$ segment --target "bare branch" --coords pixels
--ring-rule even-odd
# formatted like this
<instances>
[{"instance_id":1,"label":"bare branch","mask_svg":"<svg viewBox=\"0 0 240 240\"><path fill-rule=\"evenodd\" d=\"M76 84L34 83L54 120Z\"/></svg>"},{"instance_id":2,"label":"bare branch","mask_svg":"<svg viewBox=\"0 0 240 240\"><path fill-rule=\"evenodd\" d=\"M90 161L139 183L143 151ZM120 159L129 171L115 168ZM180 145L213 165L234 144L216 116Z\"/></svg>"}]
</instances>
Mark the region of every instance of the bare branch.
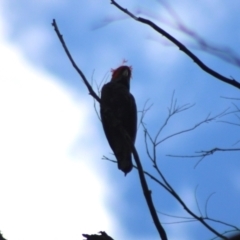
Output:
<instances>
[{"instance_id":1,"label":"bare branch","mask_svg":"<svg viewBox=\"0 0 240 240\"><path fill-rule=\"evenodd\" d=\"M213 149L205 151L206 150L197 152L195 153L199 153L201 154L199 155L203 157L198 161L194 167L195 169L197 166L203 159L204 158L207 156L214 154L214 153L219 151L223 152L230 151L240 151L240 148L229 148L225 149L221 148L213 148Z\"/></svg>"},{"instance_id":2,"label":"bare branch","mask_svg":"<svg viewBox=\"0 0 240 240\"><path fill-rule=\"evenodd\" d=\"M168 123L171 117L174 115L187 110L193 107L196 104L185 104L181 106L177 106L177 99L174 99L175 90L172 95L170 106L170 108L168 108L168 116L163 124L158 131L155 136L154 141L157 147L157 144L158 146L157 140L160 134L164 128Z\"/></svg>"},{"instance_id":3,"label":"bare branch","mask_svg":"<svg viewBox=\"0 0 240 240\"><path fill-rule=\"evenodd\" d=\"M237 227L233 225L222 221L207 217L203 217L203 219L211 221L216 223L220 223L220 224L228 226L234 229L234 231L240 231L240 228Z\"/></svg>"},{"instance_id":4,"label":"bare branch","mask_svg":"<svg viewBox=\"0 0 240 240\"><path fill-rule=\"evenodd\" d=\"M168 192L176 199L189 215L190 215L195 219L202 223L206 228L215 234L219 237L223 239L227 239L227 238L218 232L207 223L206 222L203 218L202 216L198 216L192 211L188 208L188 207L176 192L167 181L161 172L158 166L156 160L155 162L155 169L156 169L163 180L164 184L166 184Z\"/></svg>"},{"instance_id":5,"label":"bare branch","mask_svg":"<svg viewBox=\"0 0 240 240\"><path fill-rule=\"evenodd\" d=\"M169 22L163 21L172 27L173 28L180 31L190 37L194 40L196 41L197 45L189 44L187 45L189 46L196 49L207 52L208 53L218 57L224 60L229 63L233 64L236 66L240 67L240 58L236 53L236 51L234 51L228 47L220 46L216 46L216 44L212 44L204 40L195 30L191 29L185 25L179 15L174 10L170 4L170 2L165 0L159 0L159 1L165 8L174 20L174 23L172 24L168 21Z\"/></svg>"},{"instance_id":6,"label":"bare branch","mask_svg":"<svg viewBox=\"0 0 240 240\"><path fill-rule=\"evenodd\" d=\"M163 181L163 182L160 181L154 177L150 176L152 175L148 173L146 174L166 189L182 206L187 212L189 214L195 219L203 224L205 227L218 236L224 239L226 239L226 238L209 225L203 218L199 206L198 207L200 214L200 216L198 216L187 207L187 206L171 186L166 179L159 168L157 163L156 148L159 143L156 143L157 139L153 140L150 135L142 119L141 120L144 131L145 143L147 153L149 157L153 163L153 166L156 170ZM180 112L189 108L192 105L186 104L184 105L179 107L177 106L177 102L174 98L174 92L171 99L171 101L169 111L169 115L163 126L166 126L166 124L171 116L176 113ZM194 129L200 125L204 122L209 122L217 118L217 117L221 117L228 110L226 110L221 113L216 115L217 116L210 117L210 114L202 121L194 126L194 127L190 129ZM153 150L152 156L149 151L149 147L147 143L147 137L152 140L153 149L152 152ZM163 141L172 136L177 135L173 134L163 139ZM187 130L181 131L181 132L190 131L188 128ZM160 127L160 133L162 128L164 127ZM159 132L156 134L160 134Z\"/></svg>"},{"instance_id":7,"label":"bare branch","mask_svg":"<svg viewBox=\"0 0 240 240\"><path fill-rule=\"evenodd\" d=\"M166 223L168 222L162 222L162 224L166 225L169 224L167 225L173 224L186 223L192 222L196 222L198 220L194 219L191 219L193 220L186 220L180 221L170 222Z\"/></svg>"},{"instance_id":8,"label":"bare branch","mask_svg":"<svg viewBox=\"0 0 240 240\"><path fill-rule=\"evenodd\" d=\"M195 219L202 223L206 228L215 234L223 239L227 239L226 237L222 235L213 228L205 221L201 215L200 216L198 216L193 212L191 211L180 197L176 192L171 186L166 179L159 168L156 159L157 161L156 154L156 146L157 146L155 142L153 142L153 156L151 159L153 163L153 166L156 170L163 181L163 183L161 183L161 186L165 185L165 189L179 202L186 211L189 214ZM157 181L153 178L152 178L154 181L159 182L159 180ZM209 116L205 119L211 119ZM148 173L147 175L149 176L152 175ZM172 106L174 106L173 104ZM219 115L221 115L220 113ZM201 212L199 213L201 214Z\"/></svg>"},{"instance_id":9,"label":"bare branch","mask_svg":"<svg viewBox=\"0 0 240 240\"><path fill-rule=\"evenodd\" d=\"M53 26L56 33L63 47L65 52L68 57L74 68L78 73L81 77L84 83L88 89L90 95L93 97L100 103L101 101L97 94L95 93L85 76L81 70L80 70L75 62L72 57L66 45L62 35L59 30L56 22L54 18L53 20L52 25Z\"/></svg>"},{"instance_id":10,"label":"bare branch","mask_svg":"<svg viewBox=\"0 0 240 240\"><path fill-rule=\"evenodd\" d=\"M221 148L213 148L213 149L205 151L206 150L197 152L199 153L203 153L203 156L206 156L211 155L218 151L224 151L222 152L229 151L240 151L240 148L229 148L225 149Z\"/></svg>"},{"instance_id":11,"label":"bare branch","mask_svg":"<svg viewBox=\"0 0 240 240\"><path fill-rule=\"evenodd\" d=\"M100 99L101 91L101 83L99 84L95 81L94 80L94 76L93 78L94 74L94 71L91 78L92 82L91 80L91 85L92 87L93 83L95 83L97 91L97 93ZM96 100L97 99L93 98L93 105L95 112L97 116L101 123L101 121L102 121L99 113L97 109Z\"/></svg>"},{"instance_id":12,"label":"bare branch","mask_svg":"<svg viewBox=\"0 0 240 240\"><path fill-rule=\"evenodd\" d=\"M165 184L170 187L171 191L169 191L174 197L182 206L186 211L188 213L195 219L202 223L207 229L215 234L219 237L223 239L227 239L227 238L218 232L207 223L206 222L202 217L203 216L198 216L190 210L180 197L170 185L166 180L165 178L163 179ZM161 176L162 178L162 174L157 165L154 167L157 169Z\"/></svg>"},{"instance_id":13,"label":"bare branch","mask_svg":"<svg viewBox=\"0 0 240 240\"><path fill-rule=\"evenodd\" d=\"M240 124L227 121L221 121L223 120L217 122L225 123L236 126L240 126Z\"/></svg>"},{"instance_id":14,"label":"bare branch","mask_svg":"<svg viewBox=\"0 0 240 240\"><path fill-rule=\"evenodd\" d=\"M220 97L225 99L232 100L238 100L239 102L240 98L238 98L228 97L222 96Z\"/></svg>"},{"instance_id":15,"label":"bare branch","mask_svg":"<svg viewBox=\"0 0 240 240\"><path fill-rule=\"evenodd\" d=\"M199 213L202 217L203 216L198 202L196 194L197 194L198 184L195 189L194 194L195 199Z\"/></svg>"},{"instance_id":16,"label":"bare branch","mask_svg":"<svg viewBox=\"0 0 240 240\"><path fill-rule=\"evenodd\" d=\"M210 114L203 120L196 124L192 127L178 132L172 134L164 138L156 143L156 145L158 145L165 141L166 140L180 134L185 133L191 131L195 129L201 125L205 123L208 123L214 120L215 120L223 115L228 109L224 110L223 112L212 117L210 117Z\"/></svg>"},{"instance_id":17,"label":"bare branch","mask_svg":"<svg viewBox=\"0 0 240 240\"><path fill-rule=\"evenodd\" d=\"M240 140L236 141L232 146L233 146L237 145L240 141Z\"/></svg>"},{"instance_id":18,"label":"bare branch","mask_svg":"<svg viewBox=\"0 0 240 240\"><path fill-rule=\"evenodd\" d=\"M144 123L143 122L143 118L141 118L142 125L144 130L145 144L147 153L149 157L153 163L153 166L156 170L163 181L160 181L154 177L151 177L151 174L147 173L148 176L158 183L168 191L182 206L186 211L194 220L188 218L187 221L193 221L195 220L200 222L209 230L215 234L223 239L228 239L222 235L209 225L203 217L196 196L196 190L195 193L195 197L198 209L200 216L197 216L194 212L190 210L180 197L176 192L171 186L166 179L158 166L157 161L156 151L157 145L171 137L175 136L181 133L187 132L193 130L199 126L204 123L208 123L221 117L226 115L227 109L222 112L211 117L209 113L206 118L193 126L192 128L186 129L182 131L178 132L166 137L160 141L156 142L162 130L167 124L170 118L175 114L188 109L193 106L188 104L180 106L177 105L177 100L174 99L174 93L173 93L168 111L168 116L163 125L158 131L154 140L149 133ZM146 139L150 139L152 144L153 150L153 154L150 154L149 147ZM210 197L209 197L205 206L205 211L207 211L207 205ZM193 157L201 157L203 158L202 154L198 154L198 156ZM184 222L186 221L181 221Z\"/></svg>"},{"instance_id":19,"label":"bare branch","mask_svg":"<svg viewBox=\"0 0 240 240\"><path fill-rule=\"evenodd\" d=\"M148 188L146 180L144 174L148 175L149 176L154 180L156 181L167 190L169 190L159 181L155 177L148 173L143 170L138 154L133 144L132 147L134 158L137 166L138 167L134 166L138 171L140 180L142 187L143 192L149 208L151 214L155 225L157 229L162 240L167 240L167 236L164 229L161 224L157 215L154 205L152 201L151 192ZM112 162L117 162L114 160L112 160L104 156L103 159L108 160Z\"/></svg>"},{"instance_id":20,"label":"bare branch","mask_svg":"<svg viewBox=\"0 0 240 240\"><path fill-rule=\"evenodd\" d=\"M236 80L232 78L232 79L225 77L207 66L195 55L185 46L179 41L164 30L149 20L144 18L135 16L135 15L126 9L120 6L116 1L112 0L111 0L111 4L112 4L135 20L149 26L159 33L166 37L169 40L175 44L182 51L187 55L203 70L214 77L220 80L237 88L240 89L240 83L236 81Z\"/></svg>"},{"instance_id":21,"label":"bare branch","mask_svg":"<svg viewBox=\"0 0 240 240\"><path fill-rule=\"evenodd\" d=\"M143 124L143 119L144 119L147 113L151 108L153 105L154 104L149 104L151 105L147 106L149 100L147 100L144 105L143 108L143 110L137 112L141 113L139 124L140 126L142 122ZM139 126L138 127L139 129Z\"/></svg>"},{"instance_id":22,"label":"bare branch","mask_svg":"<svg viewBox=\"0 0 240 240\"><path fill-rule=\"evenodd\" d=\"M208 214L207 210L209 201L211 198L215 193L214 191L213 193L211 193L208 197L206 201L205 208L205 213L207 219L208 215Z\"/></svg>"},{"instance_id":23,"label":"bare branch","mask_svg":"<svg viewBox=\"0 0 240 240\"><path fill-rule=\"evenodd\" d=\"M168 214L158 211L158 213L162 214L162 215L174 218L184 219L191 220L195 220L195 219L191 217L187 217L179 216Z\"/></svg>"},{"instance_id":24,"label":"bare branch","mask_svg":"<svg viewBox=\"0 0 240 240\"><path fill-rule=\"evenodd\" d=\"M199 154L195 155L169 155L171 154L165 155L170 157L185 158L196 158L200 157L200 160L198 160L194 167L195 169L199 163L207 156L214 154L214 153L219 151L223 152L232 151L240 151L240 148L225 148L227 149L221 148L217 148L217 147L210 150L205 150L195 152Z\"/></svg>"},{"instance_id":25,"label":"bare branch","mask_svg":"<svg viewBox=\"0 0 240 240\"><path fill-rule=\"evenodd\" d=\"M160 222L156 212L155 207L153 203L151 195L151 191L148 188L147 183L145 178L143 169L137 152L134 145L133 145L131 141L128 141L132 144L131 145L133 154L138 170L140 180L142 187L143 192L146 200L155 225L157 229L162 240L167 240L167 236L165 231ZM130 140L130 138L128 139Z\"/></svg>"},{"instance_id":26,"label":"bare branch","mask_svg":"<svg viewBox=\"0 0 240 240\"><path fill-rule=\"evenodd\" d=\"M240 235L238 230L237 232L239 234L226 238L229 240L239 240L240 239ZM229 231L225 231L221 234L226 234L236 232L236 230L227 230ZM217 237L213 237L213 238L209 240L214 240L219 238Z\"/></svg>"},{"instance_id":27,"label":"bare branch","mask_svg":"<svg viewBox=\"0 0 240 240\"><path fill-rule=\"evenodd\" d=\"M148 137L149 136L150 136L148 132L145 128L144 130L144 136L145 148L148 156L151 161L153 161L153 158L150 153L147 139ZM148 138L151 139L150 137Z\"/></svg>"},{"instance_id":28,"label":"bare branch","mask_svg":"<svg viewBox=\"0 0 240 240\"><path fill-rule=\"evenodd\" d=\"M146 114L150 109L152 107L152 103L149 107L146 106L147 102L147 100L145 104L144 103L144 108L143 108L139 123L141 125L142 125L144 133L144 138L145 148L148 156L151 161L153 161L153 158L150 153L148 145L148 139L153 145L154 141L151 136L147 130L145 123L144 124L143 120Z\"/></svg>"}]
</instances>

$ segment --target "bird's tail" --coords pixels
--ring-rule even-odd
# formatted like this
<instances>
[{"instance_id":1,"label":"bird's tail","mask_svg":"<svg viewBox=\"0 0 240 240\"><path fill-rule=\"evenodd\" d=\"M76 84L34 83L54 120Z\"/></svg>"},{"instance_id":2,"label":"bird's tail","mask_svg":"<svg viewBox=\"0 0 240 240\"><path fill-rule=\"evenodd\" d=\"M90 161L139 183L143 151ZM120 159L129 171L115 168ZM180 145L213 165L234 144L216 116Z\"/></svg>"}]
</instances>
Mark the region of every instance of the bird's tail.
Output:
<instances>
[{"instance_id":1,"label":"bird's tail","mask_svg":"<svg viewBox=\"0 0 240 240\"><path fill-rule=\"evenodd\" d=\"M116 156L118 164L118 168L125 173L125 176L132 170L133 166L132 161L131 152L126 152L128 153L123 152L122 153L118 153Z\"/></svg>"},{"instance_id":2,"label":"bird's tail","mask_svg":"<svg viewBox=\"0 0 240 240\"><path fill-rule=\"evenodd\" d=\"M125 175L131 171L133 167L131 153L131 149L130 145L126 143L126 141L125 137L122 137L121 133L117 135L119 136L119 137L111 139L111 141L109 141L111 147L116 157L118 165L118 168L125 173Z\"/></svg>"}]
</instances>

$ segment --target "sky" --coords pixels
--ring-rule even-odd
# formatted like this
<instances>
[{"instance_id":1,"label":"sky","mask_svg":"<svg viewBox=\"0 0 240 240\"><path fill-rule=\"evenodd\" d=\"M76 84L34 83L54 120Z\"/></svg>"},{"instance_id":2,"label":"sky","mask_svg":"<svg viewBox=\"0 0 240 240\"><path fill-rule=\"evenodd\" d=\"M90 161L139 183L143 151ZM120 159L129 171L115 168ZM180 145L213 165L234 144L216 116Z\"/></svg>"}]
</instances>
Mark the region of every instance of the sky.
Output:
<instances>
[{"instance_id":1,"label":"sky","mask_svg":"<svg viewBox=\"0 0 240 240\"><path fill-rule=\"evenodd\" d=\"M239 90L218 80L204 72L190 59L176 47L152 29L127 17L106 0L73 1L59 0L48 1L12 0L1 0L0 5L0 61L1 65L0 78L0 192L0 230L8 240L55 240L68 239L73 240L82 239L81 233L96 233L104 230L115 239L159 239L144 199L136 170L126 176L118 170L116 164L102 159L103 155L112 158L112 154L104 135L93 101L81 79L69 62L51 25L53 18L57 21L58 26L74 59L96 91L102 82L110 80L111 69L120 66L125 58L133 69L133 77L131 81L131 91L136 99L140 119L145 103L152 106L143 120L151 136L155 136L168 116L168 112L173 94L179 107L185 104L194 105L190 109L174 115L159 136L159 141L182 130L191 128L209 116L216 116L223 112L228 113L200 126L194 130L165 140L157 148L157 161L163 174L188 206L197 214L205 211L207 205L209 217L239 226L240 176L239 152L217 152L203 160L195 167L200 158L178 158L166 156L170 154L184 156L195 155L197 151L208 150L215 148L239 148L239 115L236 111L240 101L227 98L239 98ZM151 20L182 42L210 67L227 77L238 79L240 63L232 60L240 56L239 1L224 2L217 0L200 0L197 5L190 0L177 1L173 0L123 1L118 2L134 13ZM147 178L159 216L170 240L211 239L215 236L198 222L174 223L184 220L173 216L190 217L177 201L158 185ZM144 169L159 178L146 153L143 128L139 125L136 144ZM231 229L226 226L210 222L218 231L223 232ZM196 36L205 41L205 48L196 41Z\"/></svg>"}]
</instances>

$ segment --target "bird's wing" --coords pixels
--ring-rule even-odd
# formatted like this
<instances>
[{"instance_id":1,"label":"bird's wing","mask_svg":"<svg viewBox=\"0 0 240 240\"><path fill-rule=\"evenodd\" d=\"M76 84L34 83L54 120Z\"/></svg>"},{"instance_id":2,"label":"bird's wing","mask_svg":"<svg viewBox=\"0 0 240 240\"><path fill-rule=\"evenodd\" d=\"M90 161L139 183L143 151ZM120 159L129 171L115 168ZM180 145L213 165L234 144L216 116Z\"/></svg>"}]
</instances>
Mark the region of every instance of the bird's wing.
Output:
<instances>
[{"instance_id":1,"label":"bird's wing","mask_svg":"<svg viewBox=\"0 0 240 240\"><path fill-rule=\"evenodd\" d=\"M110 82L110 83L105 84L102 89L102 93L101 102L102 100L101 109L101 115L103 123L104 130L106 131L105 128L110 126L106 126L106 125L113 124L118 124L117 122L115 123L111 122L114 120L109 119L110 123L107 123L107 119L105 119L103 115L104 115L103 112L108 110L112 112L112 113L116 119L115 120L119 120L120 123L125 130L126 130L130 137L134 144L134 142L136 137L137 123L137 110L135 100L132 94L123 86L119 84L115 84Z\"/></svg>"}]
</instances>

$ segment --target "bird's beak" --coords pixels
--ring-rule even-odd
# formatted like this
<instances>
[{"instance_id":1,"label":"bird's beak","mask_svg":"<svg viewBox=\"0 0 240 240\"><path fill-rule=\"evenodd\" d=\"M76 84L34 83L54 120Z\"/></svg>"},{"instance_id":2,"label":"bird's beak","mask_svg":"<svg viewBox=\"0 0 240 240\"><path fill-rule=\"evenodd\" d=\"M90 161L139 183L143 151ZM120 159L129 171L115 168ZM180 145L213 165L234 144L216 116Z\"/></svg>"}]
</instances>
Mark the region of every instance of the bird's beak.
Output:
<instances>
[{"instance_id":1,"label":"bird's beak","mask_svg":"<svg viewBox=\"0 0 240 240\"><path fill-rule=\"evenodd\" d=\"M125 71L124 69L123 75L124 77L128 77L129 76L129 72L127 68Z\"/></svg>"}]
</instances>

